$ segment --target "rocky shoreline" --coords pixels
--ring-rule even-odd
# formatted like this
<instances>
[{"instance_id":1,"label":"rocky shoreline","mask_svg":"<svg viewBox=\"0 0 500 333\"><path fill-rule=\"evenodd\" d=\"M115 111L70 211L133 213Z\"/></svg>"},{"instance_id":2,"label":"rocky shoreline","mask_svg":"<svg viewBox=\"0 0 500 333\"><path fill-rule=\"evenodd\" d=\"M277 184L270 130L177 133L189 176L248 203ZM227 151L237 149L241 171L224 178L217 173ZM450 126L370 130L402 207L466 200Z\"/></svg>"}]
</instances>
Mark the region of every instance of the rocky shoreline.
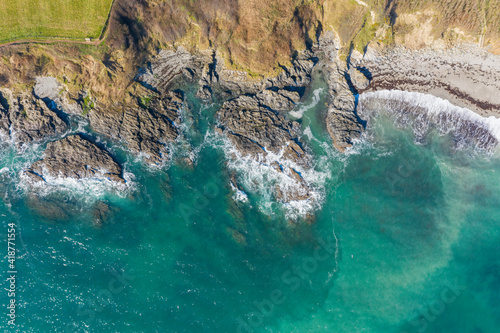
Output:
<instances>
[{"instance_id":1,"label":"rocky shoreline","mask_svg":"<svg viewBox=\"0 0 500 333\"><path fill-rule=\"evenodd\" d=\"M170 157L169 147L181 137L182 109L188 107L185 102L185 93L178 88L185 84L195 84L199 86L196 96L207 103L216 98L224 102L216 114L217 125L215 131L224 136L238 155L227 155L228 159L249 158L273 172L284 175L294 184L294 189L277 185L273 192L276 200L284 203L311 199L311 188L298 169L307 170L311 167L312 155L300 140L300 124L287 118L287 114L300 102L315 70L321 71L328 84L328 100L325 128L331 136L333 146L342 153L349 148L363 133L367 123L357 115L357 99L360 93L388 89L424 92L443 97L460 106L465 106L482 115L497 115L500 105L497 94L500 89L500 79L493 75L500 70L498 57L477 52L482 58L474 58L474 53L442 53L427 51L416 52L400 49L388 51L376 45L368 47L364 55L354 50L345 62L339 59L340 41L332 32L325 32L310 49L296 55L289 66L282 66L282 72L274 77L257 80L248 78L245 73L226 68L219 54L215 51L192 54L180 47L175 51L162 51L138 73L134 80L138 83L130 99L120 107L109 110L83 90L77 99L65 92L64 85L49 77L38 77L32 93L26 91L16 95L6 89L0 90L0 139L18 146L49 141L42 160L35 162L25 173L32 183L43 181L48 177L64 177L76 179L101 178L123 183L122 168L109 153L77 133L68 136L71 117L86 119L94 133L122 143L132 154L140 156L148 164L161 167ZM239 188L238 177L233 177L234 187Z\"/></svg>"},{"instance_id":2,"label":"rocky shoreline","mask_svg":"<svg viewBox=\"0 0 500 333\"><path fill-rule=\"evenodd\" d=\"M438 50L426 49L414 51L403 48L386 49L378 45L369 45L363 58L356 61L358 66L368 71L372 78L371 84L360 92L392 89L425 93L448 100L452 104L472 110L482 116L500 116L500 56L496 56L474 45L466 45L444 50Z\"/></svg>"}]
</instances>

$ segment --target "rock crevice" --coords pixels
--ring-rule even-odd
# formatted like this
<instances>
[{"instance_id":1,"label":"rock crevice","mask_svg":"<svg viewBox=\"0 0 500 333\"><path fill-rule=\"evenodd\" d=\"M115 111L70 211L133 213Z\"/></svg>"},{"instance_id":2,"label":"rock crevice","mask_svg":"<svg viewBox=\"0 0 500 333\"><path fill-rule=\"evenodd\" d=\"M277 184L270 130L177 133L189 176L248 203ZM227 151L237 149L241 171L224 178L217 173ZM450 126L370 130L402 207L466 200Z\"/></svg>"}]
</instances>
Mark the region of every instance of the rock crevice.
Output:
<instances>
[{"instance_id":1,"label":"rock crevice","mask_svg":"<svg viewBox=\"0 0 500 333\"><path fill-rule=\"evenodd\" d=\"M49 109L45 103L31 94L25 92L15 96L9 91L3 89L0 93L3 101L0 105L0 138L4 141L14 142L18 147L24 144L38 143L64 134L69 128L68 124L55 112Z\"/></svg>"}]
</instances>

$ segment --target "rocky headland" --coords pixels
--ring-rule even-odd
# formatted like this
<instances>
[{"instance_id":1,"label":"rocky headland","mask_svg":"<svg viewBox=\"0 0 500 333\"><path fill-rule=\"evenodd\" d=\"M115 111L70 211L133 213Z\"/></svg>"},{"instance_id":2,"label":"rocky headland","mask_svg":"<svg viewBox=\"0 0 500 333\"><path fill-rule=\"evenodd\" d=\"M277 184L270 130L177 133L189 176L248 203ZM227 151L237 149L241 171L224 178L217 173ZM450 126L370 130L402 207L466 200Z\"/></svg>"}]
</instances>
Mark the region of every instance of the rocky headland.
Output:
<instances>
[{"instance_id":1,"label":"rocky headland","mask_svg":"<svg viewBox=\"0 0 500 333\"><path fill-rule=\"evenodd\" d=\"M169 92L162 95L149 97L141 103L133 103L119 112L108 112L99 108L89 111L88 118L91 126L94 131L114 139L122 141L134 154L142 154L148 163L154 165L162 165L168 158L168 144L176 140L179 134L177 125L179 121L179 112L184 103L182 92Z\"/></svg>"}]
</instances>

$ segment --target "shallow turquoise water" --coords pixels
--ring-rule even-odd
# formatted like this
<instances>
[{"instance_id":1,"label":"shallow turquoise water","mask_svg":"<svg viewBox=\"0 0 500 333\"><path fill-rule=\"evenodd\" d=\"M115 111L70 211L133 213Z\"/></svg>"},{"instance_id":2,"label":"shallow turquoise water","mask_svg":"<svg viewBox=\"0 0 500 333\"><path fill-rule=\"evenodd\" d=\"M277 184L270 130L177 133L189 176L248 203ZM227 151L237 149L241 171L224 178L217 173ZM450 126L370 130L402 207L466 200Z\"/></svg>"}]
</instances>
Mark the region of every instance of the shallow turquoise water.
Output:
<instances>
[{"instance_id":1,"label":"shallow turquoise water","mask_svg":"<svg viewBox=\"0 0 500 333\"><path fill-rule=\"evenodd\" d=\"M6 238L6 224L14 220L18 229L18 332L427 332L500 332L500 181L500 157L497 151L486 153L467 146L456 149L452 135L440 136L432 130L423 144L416 144L411 128L396 128L392 119L382 115L371 122L368 135L347 155L340 155L329 148L328 136L322 124L326 89L321 82L315 82L304 103L304 115L300 120L306 132L303 139L316 157L317 187L323 198L313 220L289 221L286 209L277 205L267 205L261 192L248 190L248 202L234 201L229 182L233 169L227 165L222 144L212 135L213 117L217 105L203 107L191 97L191 124L185 130L185 142L192 145L196 160L194 168L176 162L185 154L180 142L174 153L174 161L162 170L150 170L113 143L106 143L118 156L134 184L125 194L95 186L80 193L74 189L54 191L47 198L64 198L64 209L43 217L34 209L32 199L19 185L18 172L41 155L42 147L20 155L5 146L0 154L2 245ZM100 227L93 225L93 208L98 200L110 206L109 220ZM3 305L8 299L2 291L0 298ZM0 327L6 329L6 321L1 320ZM320 98L314 103L314 90Z\"/></svg>"}]
</instances>

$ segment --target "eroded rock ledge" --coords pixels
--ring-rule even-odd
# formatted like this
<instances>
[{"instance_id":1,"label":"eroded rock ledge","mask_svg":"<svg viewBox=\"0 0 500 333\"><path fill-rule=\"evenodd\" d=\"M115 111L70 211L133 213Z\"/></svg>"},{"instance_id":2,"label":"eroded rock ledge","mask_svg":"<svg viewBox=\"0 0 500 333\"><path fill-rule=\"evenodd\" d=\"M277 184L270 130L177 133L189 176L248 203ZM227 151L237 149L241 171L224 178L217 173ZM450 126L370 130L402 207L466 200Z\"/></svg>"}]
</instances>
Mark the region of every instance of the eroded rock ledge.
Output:
<instances>
[{"instance_id":1,"label":"eroded rock ledge","mask_svg":"<svg viewBox=\"0 0 500 333\"><path fill-rule=\"evenodd\" d=\"M19 146L25 144L36 143L59 136L66 132L69 128L68 124L56 113L48 108L43 101L39 100L32 94L25 92L15 96L9 90L2 90L0 93L0 140L12 142Z\"/></svg>"},{"instance_id":2,"label":"eroded rock ledge","mask_svg":"<svg viewBox=\"0 0 500 333\"><path fill-rule=\"evenodd\" d=\"M148 99L147 105L131 105L118 112L109 112L98 108L89 112L88 116L91 126L95 131L115 139L122 140L134 154L145 154L145 159L149 164L160 165L168 158L168 152L167 147L169 143L176 140L179 134L178 129L176 125L179 121L179 112L184 103L184 98L182 92L170 91L158 96Z\"/></svg>"},{"instance_id":3,"label":"eroded rock ledge","mask_svg":"<svg viewBox=\"0 0 500 333\"><path fill-rule=\"evenodd\" d=\"M311 166L311 156L302 148L302 144L299 140L300 132L300 124L284 117L285 112L291 111L302 96L303 89L310 81L310 76L316 60L311 53L306 52L293 61L293 67L288 67L277 77L260 81L261 90L254 92L259 85L255 83L246 86L242 81L238 83L233 76L216 82L218 89L225 89L236 86L237 91L247 91L244 95L226 101L216 115L220 123L217 131L227 136L232 145L243 158L250 158L257 162L268 166L272 171L286 175L291 182L296 184L292 187L277 183L274 189L274 196L278 201L285 202L308 199L311 195L310 185L306 182L297 168L308 170ZM225 76L221 74L219 78Z\"/></svg>"},{"instance_id":4,"label":"eroded rock ledge","mask_svg":"<svg viewBox=\"0 0 500 333\"><path fill-rule=\"evenodd\" d=\"M357 90L361 85L364 89L369 83L368 78L355 67L352 63L339 60L337 57L337 53L340 48L339 42L331 32L329 32L320 37L318 45L314 48L321 60L320 64L325 72L329 90L328 92L329 98L328 112L325 120L327 129L333 141L333 145L341 152L352 146L354 140L360 137L364 129L364 123L358 116L356 112L356 98Z\"/></svg>"},{"instance_id":5,"label":"eroded rock ledge","mask_svg":"<svg viewBox=\"0 0 500 333\"><path fill-rule=\"evenodd\" d=\"M283 71L275 77L258 80L249 80L245 73L225 68L223 61L216 52L192 55L180 48L176 51L161 51L135 79L146 87L161 94L167 93L173 86L176 78L184 78L198 83L200 87L196 95L203 100L212 100L213 93L226 101L217 114L219 125L217 131L226 135L233 146L242 158L250 158L259 163L269 165L270 170L287 175L291 181L297 183L296 188L292 191L277 187L275 193L277 199L284 202L307 199L309 195L309 187L299 172L289 165L294 164L303 168L309 168L311 158L303 149L298 139L300 126L297 122L291 121L284 117L285 112L291 111L302 96L306 85L310 83L311 73L317 60L311 52L307 51L297 56L290 67L283 67ZM271 161L269 155L273 156Z\"/></svg>"},{"instance_id":6,"label":"eroded rock ledge","mask_svg":"<svg viewBox=\"0 0 500 333\"><path fill-rule=\"evenodd\" d=\"M276 172L286 174L296 185L295 189L283 188L277 183L274 194L279 201L288 202L296 200L304 200L310 197L309 186L299 173L290 164L300 166L306 169L310 167L310 157L302 148L298 139L300 132L300 125L296 122L283 118L273 107L280 109L288 98L276 92L265 91L253 96L242 96L226 102L217 114L220 124L217 130L221 133L225 134L232 144L242 157L248 157L268 166ZM272 99L261 98L269 94L273 95ZM267 100L275 103L263 103ZM273 155L270 159L269 154Z\"/></svg>"},{"instance_id":7,"label":"eroded rock ledge","mask_svg":"<svg viewBox=\"0 0 500 333\"><path fill-rule=\"evenodd\" d=\"M85 179L107 179L114 182L123 183L125 182L122 175L122 169L120 166L107 151L79 135L72 135L63 139L49 143L43 155L43 158L32 165L29 170L25 171L25 175L34 183L39 182L44 182L49 178L69 178L78 180Z\"/></svg>"}]
</instances>

